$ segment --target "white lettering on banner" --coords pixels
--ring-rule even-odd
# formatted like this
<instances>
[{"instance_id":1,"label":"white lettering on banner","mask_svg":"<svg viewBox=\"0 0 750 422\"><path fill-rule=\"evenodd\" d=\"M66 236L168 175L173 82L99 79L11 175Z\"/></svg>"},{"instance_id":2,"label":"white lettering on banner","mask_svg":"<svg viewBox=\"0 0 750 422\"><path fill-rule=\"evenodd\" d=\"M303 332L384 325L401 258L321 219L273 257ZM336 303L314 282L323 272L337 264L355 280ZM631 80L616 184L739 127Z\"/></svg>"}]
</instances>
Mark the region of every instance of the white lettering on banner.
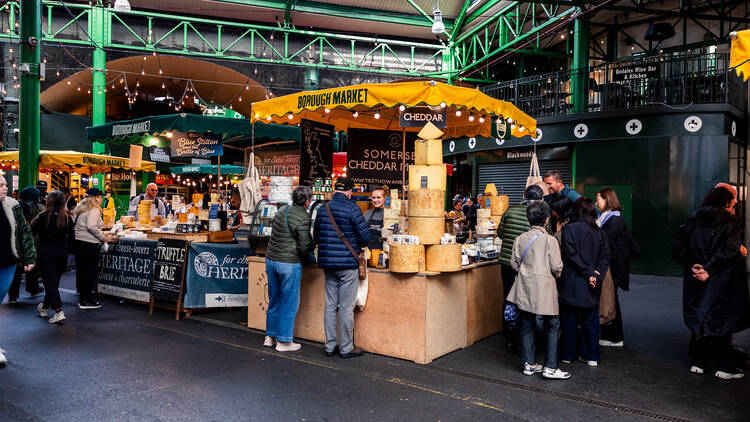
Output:
<instances>
[{"instance_id":1,"label":"white lettering on banner","mask_svg":"<svg viewBox=\"0 0 750 422\"><path fill-rule=\"evenodd\" d=\"M244 307L248 305L248 294L210 293L205 293L205 308L218 307Z\"/></svg>"},{"instance_id":2,"label":"white lettering on banner","mask_svg":"<svg viewBox=\"0 0 750 422\"><path fill-rule=\"evenodd\" d=\"M421 121L430 122L443 122L443 114L414 113L407 113L409 112L403 114L404 119L408 121L414 121L423 122Z\"/></svg>"},{"instance_id":3,"label":"white lettering on banner","mask_svg":"<svg viewBox=\"0 0 750 422\"><path fill-rule=\"evenodd\" d=\"M131 134L147 132L150 130L150 120L132 124L116 125L112 125L112 136L132 135Z\"/></svg>"},{"instance_id":4,"label":"white lettering on banner","mask_svg":"<svg viewBox=\"0 0 750 422\"><path fill-rule=\"evenodd\" d=\"M241 280L246 279L248 270L246 257L233 257L228 254L223 257L221 264L215 254L211 252L202 252L195 257L193 264L195 270L201 277L208 278L230 279Z\"/></svg>"},{"instance_id":5,"label":"white lettering on banner","mask_svg":"<svg viewBox=\"0 0 750 422\"><path fill-rule=\"evenodd\" d=\"M532 158L533 154L533 152L532 151L526 152L518 152L510 151L508 152L507 153L506 158L511 159L528 159Z\"/></svg>"},{"instance_id":6,"label":"white lettering on banner","mask_svg":"<svg viewBox=\"0 0 750 422\"><path fill-rule=\"evenodd\" d=\"M118 297L134 300L142 302L149 302L150 298L150 293L146 291L140 291L102 284L98 284L98 292L108 295Z\"/></svg>"}]
</instances>

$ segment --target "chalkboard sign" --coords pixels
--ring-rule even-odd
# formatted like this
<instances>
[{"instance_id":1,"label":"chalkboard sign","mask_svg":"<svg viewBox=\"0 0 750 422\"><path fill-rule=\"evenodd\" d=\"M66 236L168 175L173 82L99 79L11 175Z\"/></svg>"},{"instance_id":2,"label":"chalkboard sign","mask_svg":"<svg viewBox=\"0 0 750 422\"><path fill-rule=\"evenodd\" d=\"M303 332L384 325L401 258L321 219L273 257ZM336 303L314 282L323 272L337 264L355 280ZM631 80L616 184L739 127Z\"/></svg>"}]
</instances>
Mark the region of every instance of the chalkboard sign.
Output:
<instances>
[{"instance_id":1,"label":"chalkboard sign","mask_svg":"<svg viewBox=\"0 0 750 422\"><path fill-rule=\"evenodd\" d=\"M347 146L347 171L349 176L355 183L372 184L402 185L404 176L408 179L408 166L414 163L415 142L417 137L415 132L407 132L405 135L401 132L350 128ZM405 136L406 144L402 145Z\"/></svg>"},{"instance_id":2,"label":"chalkboard sign","mask_svg":"<svg viewBox=\"0 0 750 422\"><path fill-rule=\"evenodd\" d=\"M174 132L170 142L171 157L202 157L219 156L223 155L223 140L221 134L208 132L204 133L188 132Z\"/></svg>"},{"instance_id":3,"label":"chalkboard sign","mask_svg":"<svg viewBox=\"0 0 750 422\"><path fill-rule=\"evenodd\" d=\"M100 255L97 292L104 294L144 302L148 302L150 298L150 293L153 276L153 260L157 243L153 240L122 238L106 252Z\"/></svg>"},{"instance_id":4,"label":"chalkboard sign","mask_svg":"<svg viewBox=\"0 0 750 422\"><path fill-rule=\"evenodd\" d=\"M316 179L324 179L331 176L333 164L333 142L334 126L302 119L301 124L300 165L300 184L312 186Z\"/></svg>"},{"instance_id":5,"label":"chalkboard sign","mask_svg":"<svg viewBox=\"0 0 750 422\"><path fill-rule=\"evenodd\" d=\"M186 257L187 244L187 240L171 239L160 239L157 244L152 283L151 294L154 299L160 299L175 303L179 303L184 276L184 266Z\"/></svg>"}]
</instances>

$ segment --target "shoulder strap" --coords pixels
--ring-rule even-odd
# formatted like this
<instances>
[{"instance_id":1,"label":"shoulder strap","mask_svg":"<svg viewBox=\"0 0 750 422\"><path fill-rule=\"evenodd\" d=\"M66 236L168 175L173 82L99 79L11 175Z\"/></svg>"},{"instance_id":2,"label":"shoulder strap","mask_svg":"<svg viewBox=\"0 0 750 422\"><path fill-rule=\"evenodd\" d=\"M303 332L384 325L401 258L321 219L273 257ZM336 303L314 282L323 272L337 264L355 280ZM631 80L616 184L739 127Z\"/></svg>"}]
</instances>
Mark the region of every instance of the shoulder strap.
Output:
<instances>
[{"instance_id":1,"label":"shoulder strap","mask_svg":"<svg viewBox=\"0 0 750 422\"><path fill-rule=\"evenodd\" d=\"M326 203L326 208L327 214L331 223L339 238L345 245L355 259L359 264L360 258L352 246L348 241L340 229L335 220L332 214L330 207L330 203Z\"/></svg>"},{"instance_id":2,"label":"shoulder strap","mask_svg":"<svg viewBox=\"0 0 750 422\"><path fill-rule=\"evenodd\" d=\"M539 232L534 236L532 238L525 248L523 253L521 263L523 263L525 259L527 253L529 249L533 242L543 234L542 232Z\"/></svg>"}]
</instances>

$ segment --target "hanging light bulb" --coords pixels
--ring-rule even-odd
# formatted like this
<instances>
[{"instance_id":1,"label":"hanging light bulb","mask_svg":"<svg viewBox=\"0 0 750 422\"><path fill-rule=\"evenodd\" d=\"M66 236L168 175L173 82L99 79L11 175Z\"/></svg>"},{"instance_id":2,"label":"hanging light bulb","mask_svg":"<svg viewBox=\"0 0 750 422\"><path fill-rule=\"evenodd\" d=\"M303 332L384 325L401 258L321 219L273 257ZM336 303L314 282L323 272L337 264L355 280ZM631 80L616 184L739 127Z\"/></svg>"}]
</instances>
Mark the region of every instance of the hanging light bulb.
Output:
<instances>
[{"instance_id":1,"label":"hanging light bulb","mask_svg":"<svg viewBox=\"0 0 750 422\"><path fill-rule=\"evenodd\" d=\"M254 68L254 74L257 74L258 73L258 69L256 68Z\"/></svg>"},{"instance_id":2,"label":"hanging light bulb","mask_svg":"<svg viewBox=\"0 0 750 422\"><path fill-rule=\"evenodd\" d=\"M472 114L474 113L471 113L468 120L471 122L473 122L475 119L474 115Z\"/></svg>"},{"instance_id":3,"label":"hanging light bulb","mask_svg":"<svg viewBox=\"0 0 750 422\"><path fill-rule=\"evenodd\" d=\"M271 75L270 80L270 82L273 82L273 78Z\"/></svg>"},{"instance_id":4,"label":"hanging light bulb","mask_svg":"<svg viewBox=\"0 0 750 422\"><path fill-rule=\"evenodd\" d=\"M381 118L380 117L379 109L378 111L377 109L374 115L374 118L377 119Z\"/></svg>"},{"instance_id":5,"label":"hanging light bulb","mask_svg":"<svg viewBox=\"0 0 750 422\"><path fill-rule=\"evenodd\" d=\"M68 86L69 84L70 86L71 82L68 78L67 83Z\"/></svg>"},{"instance_id":6,"label":"hanging light bulb","mask_svg":"<svg viewBox=\"0 0 750 422\"><path fill-rule=\"evenodd\" d=\"M440 105L441 108L445 109L447 106L448 105L444 102L441 102Z\"/></svg>"},{"instance_id":7,"label":"hanging light bulb","mask_svg":"<svg viewBox=\"0 0 750 422\"><path fill-rule=\"evenodd\" d=\"M141 74L140 72L141 75L145 75L145 71L143 67L141 70Z\"/></svg>"},{"instance_id":8,"label":"hanging light bulb","mask_svg":"<svg viewBox=\"0 0 750 422\"><path fill-rule=\"evenodd\" d=\"M242 98L240 95L238 98L239 102L242 102Z\"/></svg>"},{"instance_id":9,"label":"hanging light bulb","mask_svg":"<svg viewBox=\"0 0 750 422\"><path fill-rule=\"evenodd\" d=\"M357 118L359 114L357 113L359 112L355 111L352 116L354 117L352 118Z\"/></svg>"},{"instance_id":10,"label":"hanging light bulb","mask_svg":"<svg viewBox=\"0 0 750 422\"><path fill-rule=\"evenodd\" d=\"M460 117L462 114L463 113L459 110L458 109L455 113L456 117Z\"/></svg>"},{"instance_id":11,"label":"hanging light bulb","mask_svg":"<svg viewBox=\"0 0 750 422\"><path fill-rule=\"evenodd\" d=\"M522 125L519 126L519 131L523 132L524 130L524 126Z\"/></svg>"},{"instance_id":12,"label":"hanging light bulb","mask_svg":"<svg viewBox=\"0 0 750 422\"><path fill-rule=\"evenodd\" d=\"M245 86L245 90L249 90L249 85L246 84Z\"/></svg>"},{"instance_id":13,"label":"hanging light bulb","mask_svg":"<svg viewBox=\"0 0 750 422\"><path fill-rule=\"evenodd\" d=\"M163 89L165 89L165 84L166 83L162 82L161 87Z\"/></svg>"},{"instance_id":14,"label":"hanging light bulb","mask_svg":"<svg viewBox=\"0 0 750 422\"><path fill-rule=\"evenodd\" d=\"M294 117L292 113L289 113L287 117L289 120L292 120Z\"/></svg>"},{"instance_id":15,"label":"hanging light bulb","mask_svg":"<svg viewBox=\"0 0 750 422\"><path fill-rule=\"evenodd\" d=\"M163 74L163 71L161 67L159 69L159 74Z\"/></svg>"},{"instance_id":16,"label":"hanging light bulb","mask_svg":"<svg viewBox=\"0 0 750 422\"><path fill-rule=\"evenodd\" d=\"M156 56L157 52L156 54L156 51L153 51L152 54L154 56Z\"/></svg>"},{"instance_id":17,"label":"hanging light bulb","mask_svg":"<svg viewBox=\"0 0 750 422\"><path fill-rule=\"evenodd\" d=\"M516 127L516 123L515 121L511 123L511 129L515 129Z\"/></svg>"},{"instance_id":18,"label":"hanging light bulb","mask_svg":"<svg viewBox=\"0 0 750 422\"><path fill-rule=\"evenodd\" d=\"M512 122L513 121L511 117L508 117L506 120L508 124L511 124Z\"/></svg>"},{"instance_id":19,"label":"hanging light bulb","mask_svg":"<svg viewBox=\"0 0 750 422\"><path fill-rule=\"evenodd\" d=\"M325 108L324 111L326 114L329 114L331 110L329 108Z\"/></svg>"},{"instance_id":20,"label":"hanging light bulb","mask_svg":"<svg viewBox=\"0 0 750 422\"><path fill-rule=\"evenodd\" d=\"M147 56L145 54L143 57L143 61L146 61L147 60Z\"/></svg>"},{"instance_id":21,"label":"hanging light bulb","mask_svg":"<svg viewBox=\"0 0 750 422\"><path fill-rule=\"evenodd\" d=\"M405 111L406 108L403 104L399 106L399 110L402 112Z\"/></svg>"},{"instance_id":22,"label":"hanging light bulb","mask_svg":"<svg viewBox=\"0 0 750 422\"><path fill-rule=\"evenodd\" d=\"M56 72L56 76L58 76L59 78L60 74L59 70L57 71Z\"/></svg>"},{"instance_id":23,"label":"hanging light bulb","mask_svg":"<svg viewBox=\"0 0 750 422\"><path fill-rule=\"evenodd\" d=\"M273 120L272 119L272 116L268 115L270 116L267 116L266 120L269 121Z\"/></svg>"},{"instance_id":24,"label":"hanging light bulb","mask_svg":"<svg viewBox=\"0 0 750 422\"><path fill-rule=\"evenodd\" d=\"M79 84L77 88L77 91L80 91L81 89L81 85Z\"/></svg>"},{"instance_id":25,"label":"hanging light bulb","mask_svg":"<svg viewBox=\"0 0 750 422\"><path fill-rule=\"evenodd\" d=\"M482 123L486 122L485 121L485 116L483 115L479 118L479 122Z\"/></svg>"},{"instance_id":26,"label":"hanging light bulb","mask_svg":"<svg viewBox=\"0 0 750 422\"><path fill-rule=\"evenodd\" d=\"M14 51L12 47L9 48L9 53L11 53L11 55Z\"/></svg>"}]
</instances>

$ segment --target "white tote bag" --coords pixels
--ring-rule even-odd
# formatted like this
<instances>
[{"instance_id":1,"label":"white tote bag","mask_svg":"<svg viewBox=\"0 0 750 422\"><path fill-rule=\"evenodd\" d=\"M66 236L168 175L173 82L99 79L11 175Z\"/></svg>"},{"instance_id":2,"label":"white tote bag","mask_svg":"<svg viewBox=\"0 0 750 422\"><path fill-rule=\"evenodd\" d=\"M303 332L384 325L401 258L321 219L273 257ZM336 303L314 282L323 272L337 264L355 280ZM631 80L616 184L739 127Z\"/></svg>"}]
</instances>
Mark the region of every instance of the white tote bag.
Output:
<instances>
[{"instance_id":1,"label":"white tote bag","mask_svg":"<svg viewBox=\"0 0 750 422\"><path fill-rule=\"evenodd\" d=\"M543 181L540 171L537 157L535 151L532 155L530 166L529 176L527 177L526 186L527 187Z\"/></svg>"}]
</instances>

